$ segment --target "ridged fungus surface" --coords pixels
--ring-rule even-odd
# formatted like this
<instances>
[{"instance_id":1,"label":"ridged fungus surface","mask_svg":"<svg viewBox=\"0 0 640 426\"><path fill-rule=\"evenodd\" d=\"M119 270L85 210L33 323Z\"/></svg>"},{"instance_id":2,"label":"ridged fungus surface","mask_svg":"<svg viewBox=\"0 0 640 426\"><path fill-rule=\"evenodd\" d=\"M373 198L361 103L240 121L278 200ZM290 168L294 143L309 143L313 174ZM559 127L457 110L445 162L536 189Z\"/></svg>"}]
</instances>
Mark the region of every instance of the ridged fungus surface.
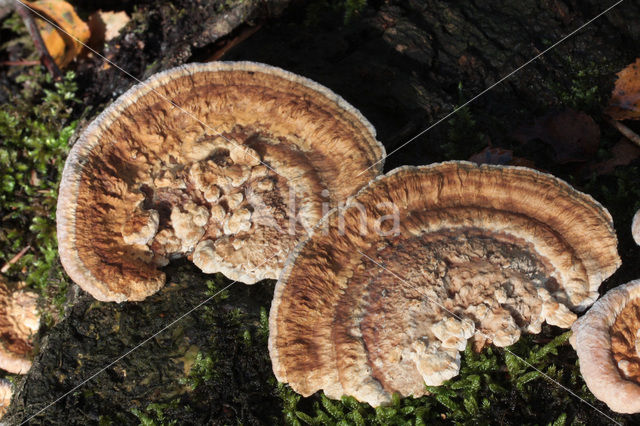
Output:
<instances>
[{"instance_id":1,"label":"ridged fungus surface","mask_svg":"<svg viewBox=\"0 0 640 426\"><path fill-rule=\"evenodd\" d=\"M571 342L576 351L580 360L580 370L588 387L597 398L604 402L614 411L627 414L640 412L640 280L635 280L610 290L590 308L588 312L573 324Z\"/></svg>"},{"instance_id":2,"label":"ridged fungus surface","mask_svg":"<svg viewBox=\"0 0 640 426\"><path fill-rule=\"evenodd\" d=\"M156 75L125 93L90 125L72 149L63 172L57 212L59 249L63 266L74 281L100 301L140 300L160 289L166 278L159 268L175 258L188 257L206 273L219 272L250 285L264 278L277 278L289 251L331 207L356 192L381 171L384 148L375 138L375 130L355 108L323 86L284 70L251 62L226 63L189 64Z\"/></svg>"},{"instance_id":3,"label":"ridged fungus surface","mask_svg":"<svg viewBox=\"0 0 640 426\"><path fill-rule=\"evenodd\" d=\"M316 226L310 238L296 247L278 281L270 314L269 349L276 377L304 396L323 390L331 398L351 395L374 406L390 402L392 394L420 396L426 393L425 385L439 385L459 372L460 352L472 338L477 348L491 342L500 347L515 343L522 332L538 333L543 322L568 329L577 317L572 310L583 310L597 298L599 284L619 267L616 238L610 214L592 198L550 175L519 167L479 166L464 162L451 162L419 167L402 167L372 181L342 208L334 210Z\"/></svg>"}]
</instances>

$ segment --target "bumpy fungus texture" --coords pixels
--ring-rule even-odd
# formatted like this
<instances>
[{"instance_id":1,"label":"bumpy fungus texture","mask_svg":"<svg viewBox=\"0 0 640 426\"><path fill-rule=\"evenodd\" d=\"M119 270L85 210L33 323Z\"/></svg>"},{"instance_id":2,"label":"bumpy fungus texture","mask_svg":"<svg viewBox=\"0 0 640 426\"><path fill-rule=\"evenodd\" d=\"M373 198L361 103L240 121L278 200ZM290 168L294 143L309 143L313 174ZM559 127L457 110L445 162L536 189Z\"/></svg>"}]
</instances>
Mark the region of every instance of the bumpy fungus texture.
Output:
<instances>
[{"instance_id":1,"label":"bumpy fungus texture","mask_svg":"<svg viewBox=\"0 0 640 426\"><path fill-rule=\"evenodd\" d=\"M39 329L39 314L37 310L37 294L30 292L14 289L0 279L0 368L14 374L24 374L31 368L32 337Z\"/></svg>"},{"instance_id":2,"label":"bumpy fungus texture","mask_svg":"<svg viewBox=\"0 0 640 426\"><path fill-rule=\"evenodd\" d=\"M222 272L230 278L249 284L278 276L289 251L329 209L358 190L381 171L381 162L363 174L358 174L384 157L384 148L375 138L375 130L358 111L323 86L280 69L253 62L190 64L158 74L124 94L89 126L70 152L63 174L58 205L58 238L62 263L73 280L101 301L142 300L162 287L166 278L158 268L179 257L188 257L206 273Z\"/></svg>"},{"instance_id":3,"label":"bumpy fungus texture","mask_svg":"<svg viewBox=\"0 0 640 426\"><path fill-rule=\"evenodd\" d=\"M614 411L627 414L640 412L640 280L635 280L611 290L593 305L586 314L577 320L572 327L573 333L570 340L580 359L580 370L588 387L597 398L604 402Z\"/></svg>"},{"instance_id":4,"label":"bumpy fungus texture","mask_svg":"<svg viewBox=\"0 0 640 426\"><path fill-rule=\"evenodd\" d=\"M426 385L439 385L459 372L460 354L471 337L478 348L491 341L499 347L514 344L522 332L538 333L543 322L569 328L577 316L570 309L583 310L597 298L599 284L618 267L617 242L610 215L599 203L554 177L532 170L518 167L478 166L465 162L449 162L429 166L399 168L373 181L341 208L331 212L289 258L276 288L270 315L269 349L276 377L304 396L321 390L334 399L349 394L374 406L390 402L392 394L422 396Z\"/></svg>"}]
</instances>

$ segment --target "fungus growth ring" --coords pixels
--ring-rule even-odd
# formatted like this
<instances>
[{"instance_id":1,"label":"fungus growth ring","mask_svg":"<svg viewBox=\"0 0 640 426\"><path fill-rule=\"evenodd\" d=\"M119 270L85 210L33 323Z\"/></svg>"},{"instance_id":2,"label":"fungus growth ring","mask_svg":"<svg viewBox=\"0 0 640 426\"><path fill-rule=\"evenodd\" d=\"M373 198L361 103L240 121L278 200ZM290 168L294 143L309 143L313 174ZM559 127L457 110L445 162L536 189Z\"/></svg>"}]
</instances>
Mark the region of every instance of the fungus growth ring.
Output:
<instances>
[{"instance_id":1,"label":"fungus growth ring","mask_svg":"<svg viewBox=\"0 0 640 426\"><path fill-rule=\"evenodd\" d=\"M522 332L539 333L543 321L567 329L577 317L573 311L585 310L598 296L598 286L621 264L616 249L617 241L610 215L598 202L553 176L520 167L479 166L464 162L450 162L420 167L402 167L376 179L348 201L345 207L331 211L314 229L312 235L292 252L277 284L270 314L269 350L275 375L305 397L321 389L331 398L349 395L375 406L391 402L391 394L420 396L426 394L425 384L435 386L458 374L461 353L471 338L477 348L491 342L500 347L514 344Z\"/></svg>"},{"instance_id":2,"label":"fungus growth ring","mask_svg":"<svg viewBox=\"0 0 640 426\"><path fill-rule=\"evenodd\" d=\"M586 314L576 321L572 328L573 333L570 340L580 359L580 370L589 389L599 400L603 401L614 411L621 413L640 413L640 280L635 280L610 290L590 308Z\"/></svg>"},{"instance_id":3,"label":"fungus growth ring","mask_svg":"<svg viewBox=\"0 0 640 426\"><path fill-rule=\"evenodd\" d=\"M166 277L160 269L172 259L186 256L206 273L223 272L228 278L250 284L266 278L277 278L289 251L330 208L354 193L380 172L381 164L360 177L355 174L384 158L384 148L375 138L374 128L357 110L328 89L312 81L277 68L250 62L189 64L157 74L121 96L86 129L71 150L63 172L57 210L57 231L62 265L73 280L100 301L140 301L163 286Z\"/></svg>"}]
</instances>

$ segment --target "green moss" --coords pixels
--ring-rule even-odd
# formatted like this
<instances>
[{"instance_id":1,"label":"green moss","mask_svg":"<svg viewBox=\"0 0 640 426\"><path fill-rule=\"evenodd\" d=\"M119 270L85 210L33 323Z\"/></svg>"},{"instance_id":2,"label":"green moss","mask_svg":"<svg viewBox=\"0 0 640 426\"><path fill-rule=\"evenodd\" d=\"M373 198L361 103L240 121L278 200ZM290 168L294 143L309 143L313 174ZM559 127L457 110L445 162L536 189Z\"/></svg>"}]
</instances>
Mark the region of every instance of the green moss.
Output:
<instances>
[{"instance_id":1,"label":"green moss","mask_svg":"<svg viewBox=\"0 0 640 426\"><path fill-rule=\"evenodd\" d=\"M319 25L323 23L330 23L334 25L336 20L342 18L342 24L347 25L360 15L367 6L367 0L315 0L307 3L305 15L305 25L311 27Z\"/></svg>"},{"instance_id":2,"label":"green moss","mask_svg":"<svg viewBox=\"0 0 640 426\"><path fill-rule=\"evenodd\" d=\"M174 418L185 419L185 410L190 413L187 417L197 424L211 423L214 419L221 424L279 423L278 418L280 400L275 394L276 381L273 376L267 347L268 333L268 308L260 305L267 303L264 298L270 298L273 283L263 283L258 286L245 286L240 284L219 293L230 281L218 274L207 282L207 296L219 295L197 311L198 327L208 331L206 340L198 343L198 352L188 374L181 380L187 389L187 393L179 397L179 409L173 412ZM217 402L215 407L210 406L212 400Z\"/></svg>"},{"instance_id":3,"label":"green moss","mask_svg":"<svg viewBox=\"0 0 640 426\"><path fill-rule=\"evenodd\" d=\"M367 4L367 0L344 0L343 6L344 10L344 17L345 23L349 22L356 16L360 14Z\"/></svg>"},{"instance_id":4,"label":"green moss","mask_svg":"<svg viewBox=\"0 0 640 426\"><path fill-rule=\"evenodd\" d=\"M613 74L617 72L619 67L618 65L607 61L602 63L586 62L577 56L557 57L564 62L562 65L566 74L572 76L571 85L561 84L554 79L549 79L548 83L553 92L557 95L560 103L564 106L594 114L599 114L609 97L612 88L611 83Z\"/></svg>"},{"instance_id":5,"label":"green moss","mask_svg":"<svg viewBox=\"0 0 640 426\"><path fill-rule=\"evenodd\" d=\"M69 148L68 142L77 124L70 120L73 106L77 104L75 74L69 71L62 81L55 82L39 68L33 68L31 72L18 77L17 82L22 84L22 90L12 96L10 102L0 110L0 139L4 140L0 152L0 211L3 226L0 230L0 262L5 263L23 248L30 246L26 254L8 269L7 274L11 280L23 280L60 308L65 300L67 281L58 263L55 224L55 215L59 180Z\"/></svg>"},{"instance_id":6,"label":"green moss","mask_svg":"<svg viewBox=\"0 0 640 426\"><path fill-rule=\"evenodd\" d=\"M165 414L165 410L170 409L175 410L179 401L176 400L169 403L153 403L146 406L144 412L136 408L131 409L131 413L135 415L140 422L140 426L172 426L177 424L177 420L169 420Z\"/></svg>"},{"instance_id":7,"label":"green moss","mask_svg":"<svg viewBox=\"0 0 640 426\"><path fill-rule=\"evenodd\" d=\"M114 423L113 422L109 416L105 415L101 415L98 420L98 425L101 426L110 426Z\"/></svg>"},{"instance_id":8,"label":"green moss","mask_svg":"<svg viewBox=\"0 0 640 426\"><path fill-rule=\"evenodd\" d=\"M226 279L221 273L218 273L213 276L213 278L206 281L206 285L208 290L207 294L212 297L214 296L218 301L227 299L229 296L229 291L224 289L229 283Z\"/></svg>"},{"instance_id":9,"label":"green moss","mask_svg":"<svg viewBox=\"0 0 640 426\"><path fill-rule=\"evenodd\" d=\"M35 49L31 38L22 19L16 12L12 13L2 22L1 27L3 30L7 30L14 34L14 36L9 38L4 42L0 44L0 50L18 49L23 52L23 59L28 60L37 60L39 56Z\"/></svg>"},{"instance_id":10,"label":"green moss","mask_svg":"<svg viewBox=\"0 0 640 426\"><path fill-rule=\"evenodd\" d=\"M401 398L395 395L390 406L373 408L350 397L345 397L338 401L328 399L321 392L309 398L302 398L286 385L278 384L278 394L283 402L283 418L288 425L343 424L402 425L449 424L488 424L501 419L518 419L524 422L538 422L545 421L551 424L564 424L570 417L573 422L579 421L575 414L584 412L583 403L543 376L562 383L567 383L570 377L576 394L590 402L595 401L579 378L577 362L565 363L561 366L555 364L570 351L567 342L571 332L566 332L542 344L535 343L536 336L525 335L512 347L501 349L489 346L480 353L475 353L469 344L462 357L460 374L440 386L426 386L431 395L418 398ZM550 414L559 412L559 416L546 419ZM546 404L545 397L553 402Z\"/></svg>"},{"instance_id":11,"label":"green moss","mask_svg":"<svg viewBox=\"0 0 640 426\"><path fill-rule=\"evenodd\" d=\"M446 159L467 159L472 155L480 151L487 145L486 138L476 130L476 124L469 109L466 107L455 113L457 114L448 120L448 137L446 142L442 144L443 153Z\"/></svg>"},{"instance_id":12,"label":"green moss","mask_svg":"<svg viewBox=\"0 0 640 426\"><path fill-rule=\"evenodd\" d=\"M625 234L629 233L632 218L634 214L640 207L640 167L634 166L620 167L615 169L613 175L607 176L599 176L594 173L585 187L586 191L606 206L612 215L617 221L616 225L623 230Z\"/></svg>"}]
</instances>

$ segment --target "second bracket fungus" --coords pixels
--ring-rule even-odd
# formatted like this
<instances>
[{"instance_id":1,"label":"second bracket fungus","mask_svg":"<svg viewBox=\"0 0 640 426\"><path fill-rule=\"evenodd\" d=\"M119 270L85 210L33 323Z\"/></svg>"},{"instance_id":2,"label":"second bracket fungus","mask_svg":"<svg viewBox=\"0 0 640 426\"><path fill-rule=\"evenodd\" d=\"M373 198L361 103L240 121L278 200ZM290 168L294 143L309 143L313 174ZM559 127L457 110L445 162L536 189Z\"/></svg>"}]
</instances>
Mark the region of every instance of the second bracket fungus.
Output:
<instances>
[{"instance_id":1,"label":"second bracket fungus","mask_svg":"<svg viewBox=\"0 0 640 426\"><path fill-rule=\"evenodd\" d=\"M630 414L640 412L640 280L636 280L612 289L594 304L584 316L574 323L570 340L578 355L580 362L580 370L589 389L600 400L605 402L613 411Z\"/></svg>"},{"instance_id":2,"label":"second bracket fungus","mask_svg":"<svg viewBox=\"0 0 640 426\"><path fill-rule=\"evenodd\" d=\"M16 288L0 279L0 368L14 374L26 374L31 367L31 359L33 347L32 339L39 328L40 316L37 309L37 297L35 293Z\"/></svg>"},{"instance_id":3,"label":"second bracket fungus","mask_svg":"<svg viewBox=\"0 0 640 426\"><path fill-rule=\"evenodd\" d=\"M269 349L276 377L306 397L321 389L331 398L351 395L374 406L390 402L392 394L420 396L426 393L425 385L438 385L459 373L461 351L472 338L477 348L492 342L499 347L514 344L522 332L539 333L543 322L567 328L577 319L572 310L583 310L597 298L599 284L616 270L620 263L616 247L617 241L610 215L598 202L553 176L520 167L478 166L465 162L450 162L420 167L402 167L372 181L342 208L334 210L314 228L313 234L290 256L276 288L270 314Z\"/></svg>"},{"instance_id":4,"label":"second bracket fungus","mask_svg":"<svg viewBox=\"0 0 640 426\"><path fill-rule=\"evenodd\" d=\"M230 278L250 285L264 278L277 278L288 252L327 211L357 191L381 171L384 152L372 126L355 108L323 86L281 69L250 62L189 64L159 74L126 92L88 127L70 152L63 174L57 212L61 262L72 279L100 301L142 300L163 286L166 276L158 269L174 258L188 257L206 273L222 272Z\"/></svg>"},{"instance_id":5,"label":"second bracket fungus","mask_svg":"<svg viewBox=\"0 0 640 426\"><path fill-rule=\"evenodd\" d=\"M9 407L12 395L13 395L12 383L5 379L0 379L0 420L4 416Z\"/></svg>"}]
</instances>

